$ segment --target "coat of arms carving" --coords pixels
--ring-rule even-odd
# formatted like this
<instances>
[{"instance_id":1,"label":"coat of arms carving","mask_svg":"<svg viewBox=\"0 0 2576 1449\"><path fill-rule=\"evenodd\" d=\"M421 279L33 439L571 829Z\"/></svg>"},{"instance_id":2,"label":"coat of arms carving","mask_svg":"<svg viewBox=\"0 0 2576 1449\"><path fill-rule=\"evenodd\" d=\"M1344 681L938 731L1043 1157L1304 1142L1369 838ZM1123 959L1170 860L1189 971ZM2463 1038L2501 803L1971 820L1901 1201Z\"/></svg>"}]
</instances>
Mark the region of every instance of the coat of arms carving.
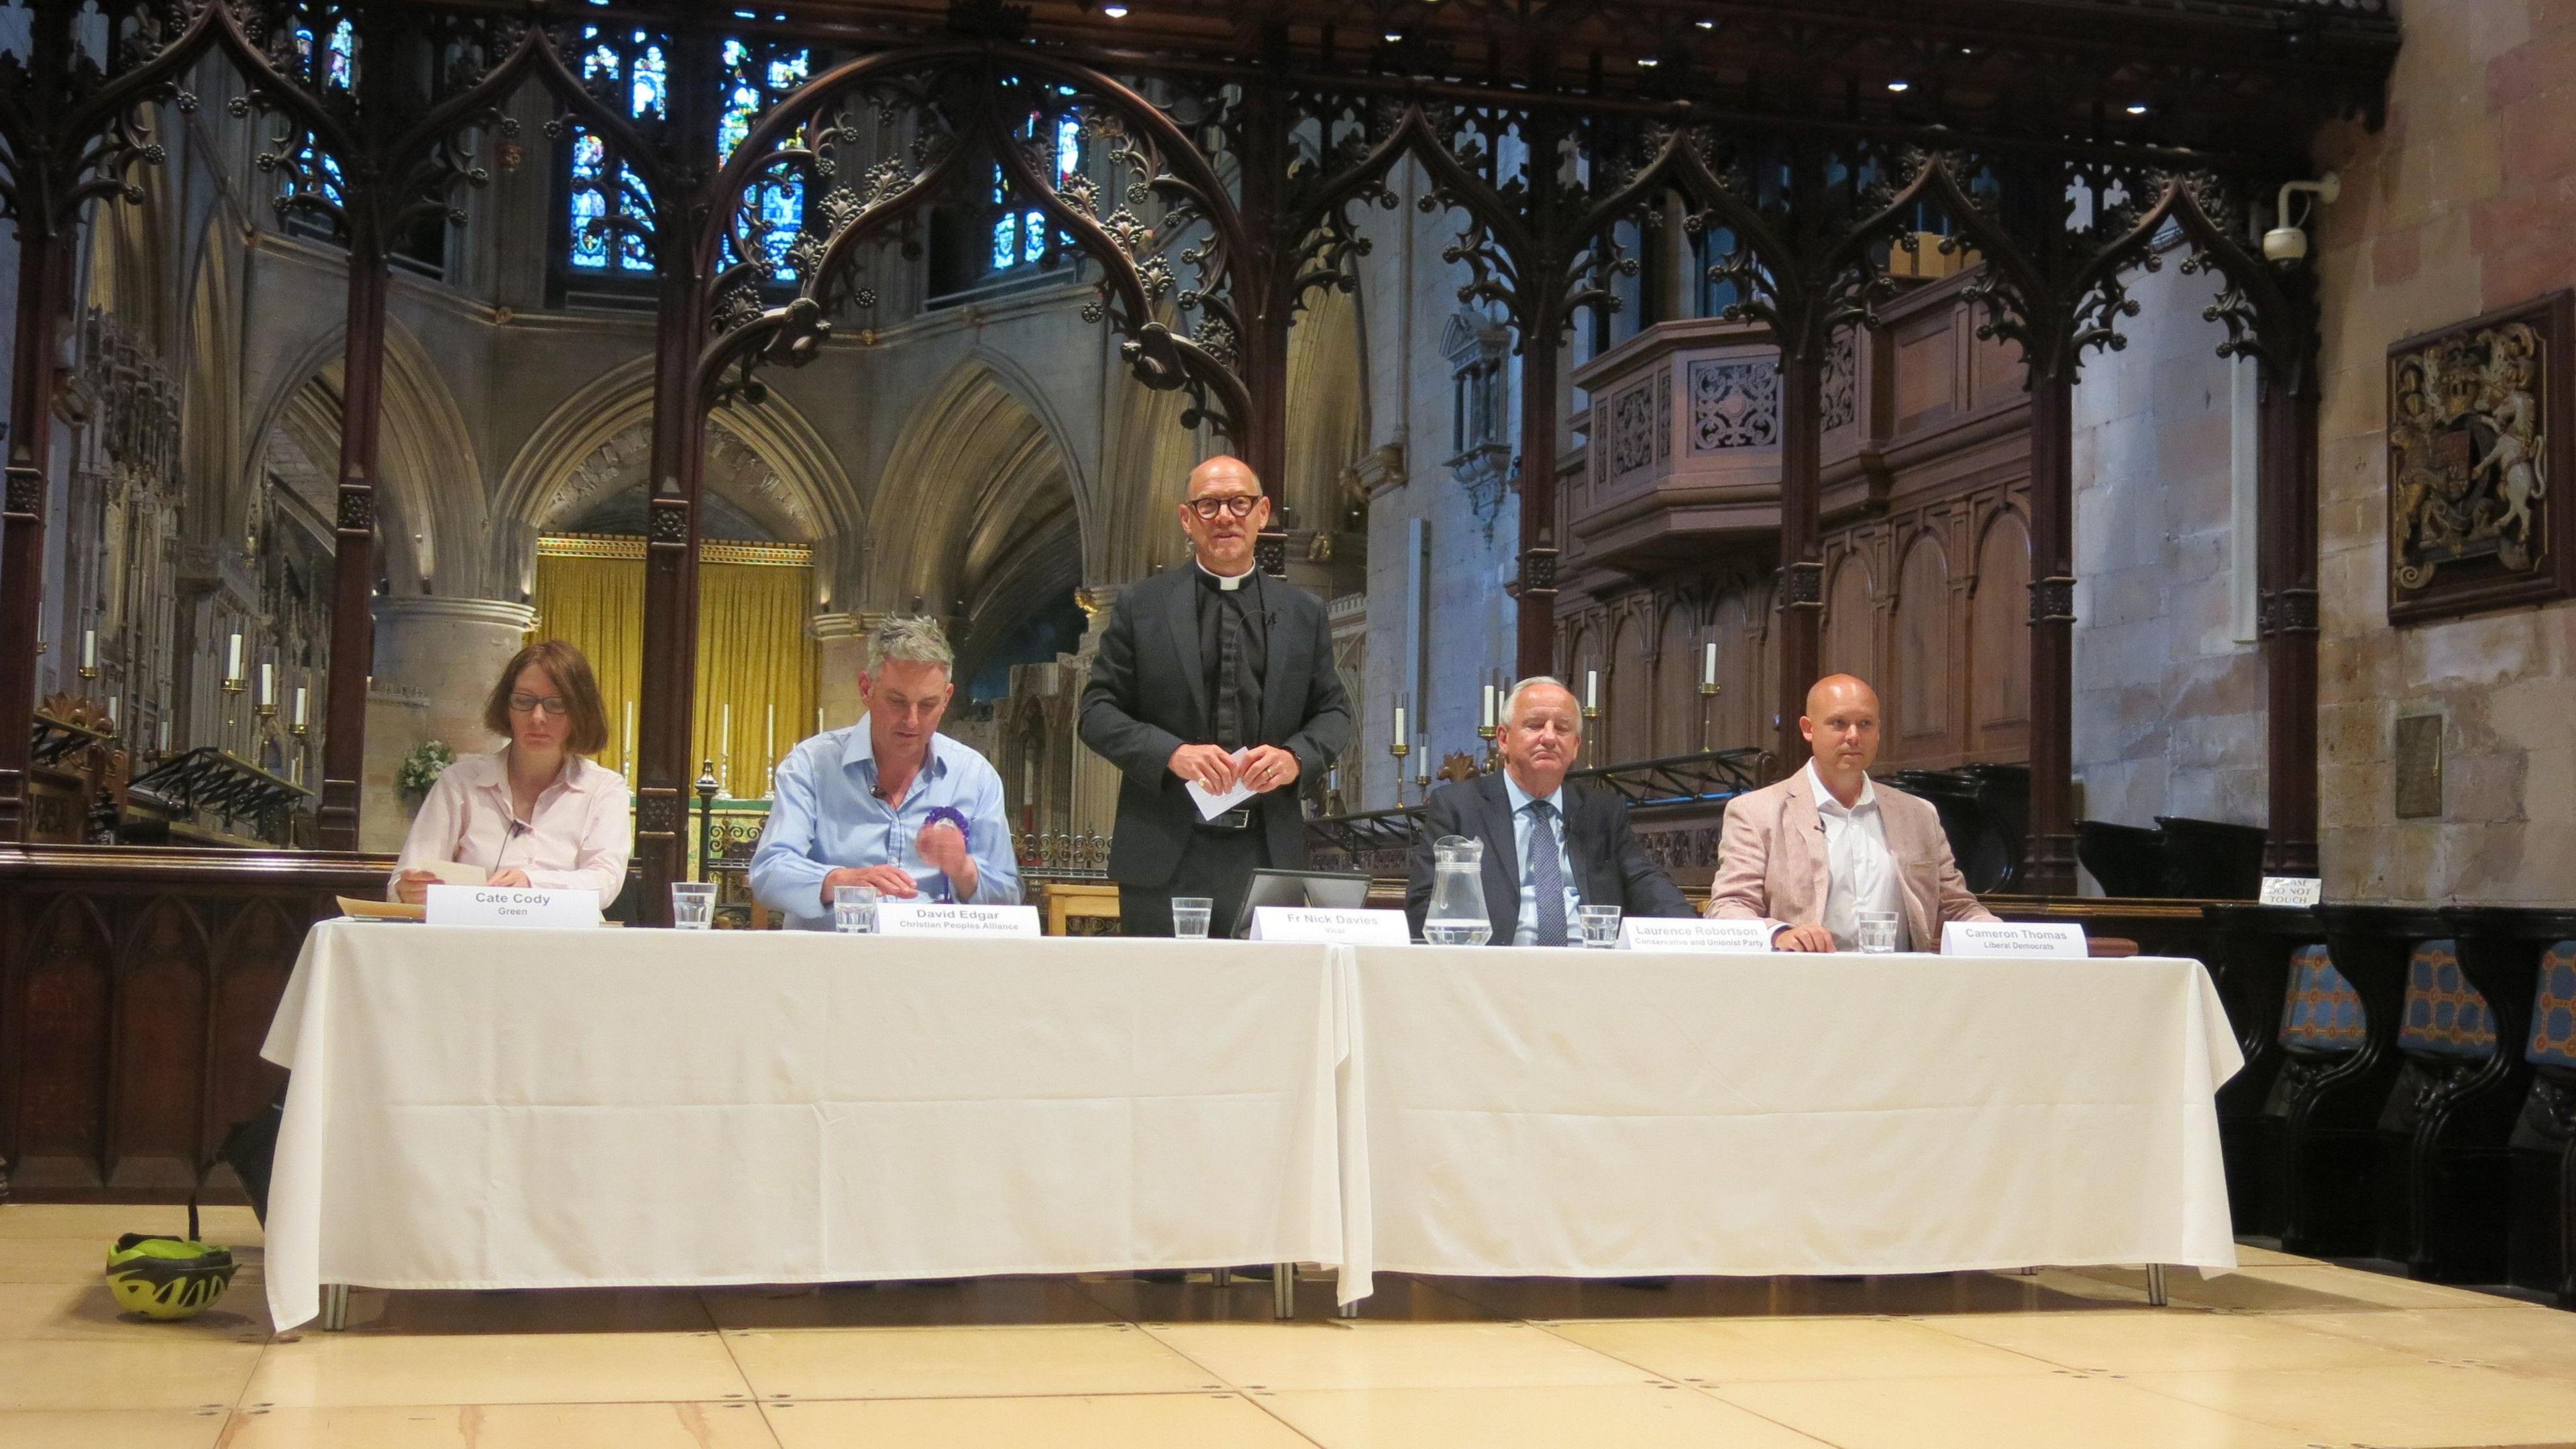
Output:
<instances>
[{"instance_id":1,"label":"coat of arms carving","mask_svg":"<svg viewBox=\"0 0 2576 1449\"><path fill-rule=\"evenodd\" d=\"M2553 495L2569 482L2571 389L2568 368L2571 293L2564 292L2397 343L2388 354L2389 614L2392 624L2440 618L2570 596L2576 588L2576 516Z\"/></svg>"}]
</instances>

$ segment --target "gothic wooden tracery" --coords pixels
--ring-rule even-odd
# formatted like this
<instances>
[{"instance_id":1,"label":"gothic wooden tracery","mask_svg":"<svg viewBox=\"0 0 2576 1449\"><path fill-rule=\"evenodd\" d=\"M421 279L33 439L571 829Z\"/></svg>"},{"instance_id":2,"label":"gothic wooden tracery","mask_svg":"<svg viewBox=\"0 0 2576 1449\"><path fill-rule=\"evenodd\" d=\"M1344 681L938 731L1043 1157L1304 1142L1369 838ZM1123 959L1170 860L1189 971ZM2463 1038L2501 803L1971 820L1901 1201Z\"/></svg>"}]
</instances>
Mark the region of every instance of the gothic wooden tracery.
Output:
<instances>
[{"instance_id":1,"label":"gothic wooden tracery","mask_svg":"<svg viewBox=\"0 0 2576 1449\"><path fill-rule=\"evenodd\" d=\"M851 263L868 247L919 245L921 216L942 197L978 187L1079 255L1126 366L1146 387L1173 390L1268 477L1282 468L1288 331L1316 289L1350 286L1356 208L1392 202L1389 174L1411 164L1429 177L1425 208L1456 212L1467 295L1508 321L1521 359L1519 669L1534 672L1554 656L1560 338L1625 267L1614 229L1671 194L1733 242L1715 269L1779 342L1782 493L1776 686L1783 717L1816 667L1824 583L1814 530L1815 456L1835 338L1866 322L1889 256L1931 212L1988 267L1977 295L2027 362L2033 399L2031 642L2034 886L2072 885L2067 739L2072 582L2068 392L2087 348L2119 346L2125 274L2169 225L2222 286L2211 313L2264 369L2265 651L2272 664L2274 844L2283 868L2314 863L2315 321L2308 277L2259 263L2240 245L2247 195L2292 173L2303 125L2374 105L2395 32L2378 7L2268 0L2278 31L2259 41L2184 3L2078 5L2045 24L2004 0L1917 22L1827 11L1795 19L1755 4L1576 6L1542 15L1467 0L1412 16L1357 52L1336 39L1389 26L1360 4L1251 4L1214 29L1181 4L1123 46L1071 5L794 3L770 21L667 6L191 0L106 5L108 54L89 54L72 0L31 0L29 54L0 62L1 195L20 228L22 265L0 611L0 838L20 833L30 698L50 338L64 315L65 239L88 204L126 196L133 168L159 158L144 113L206 54L221 54L280 128L262 161L286 179L280 206L324 220L350 255L322 842L353 843L375 547L374 495L388 251L489 173L475 138L507 129L500 106L525 83L551 95L601 254L650 284L657 308L639 833L649 911L681 859L701 462L709 409L762 405L761 368L809 361L837 326L864 326L872 301ZM663 46L662 104L638 109L632 67L592 64L591 41L620 26ZM727 80L792 51L802 69L766 69L750 103ZM1078 130L1088 161L1068 165L1059 137Z\"/></svg>"}]
</instances>

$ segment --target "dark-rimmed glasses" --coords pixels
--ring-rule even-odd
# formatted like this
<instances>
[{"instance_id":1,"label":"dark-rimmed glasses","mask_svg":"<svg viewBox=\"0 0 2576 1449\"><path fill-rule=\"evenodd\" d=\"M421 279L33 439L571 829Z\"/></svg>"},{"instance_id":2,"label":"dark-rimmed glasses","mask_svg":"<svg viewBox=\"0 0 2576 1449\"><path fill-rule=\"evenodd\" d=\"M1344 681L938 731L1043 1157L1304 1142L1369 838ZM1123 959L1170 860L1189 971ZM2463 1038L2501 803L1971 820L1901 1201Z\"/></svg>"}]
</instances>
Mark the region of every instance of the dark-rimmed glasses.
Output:
<instances>
[{"instance_id":1,"label":"dark-rimmed glasses","mask_svg":"<svg viewBox=\"0 0 2576 1449\"><path fill-rule=\"evenodd\" d=\"M1261 500L1261 495L1235 495L1219 497L1204 497L1187 501L1186 505L1203 521L1213 521L1223 512L1239 519L1247 517Z\"/></svg>"},{"instance_id":2,"label":"dark-rimmed glasses","mask_svg":"<svg viewBox=\"0 0 2576 1449\"><path fill-rule=\"evenodd\" d=\"M507 701L513 711L522 714L531 714L541 712L552 717L563 717L568 714L569 708L567 701L557 696L542 697L513 692Z\"/></svg>"}]
</instances>

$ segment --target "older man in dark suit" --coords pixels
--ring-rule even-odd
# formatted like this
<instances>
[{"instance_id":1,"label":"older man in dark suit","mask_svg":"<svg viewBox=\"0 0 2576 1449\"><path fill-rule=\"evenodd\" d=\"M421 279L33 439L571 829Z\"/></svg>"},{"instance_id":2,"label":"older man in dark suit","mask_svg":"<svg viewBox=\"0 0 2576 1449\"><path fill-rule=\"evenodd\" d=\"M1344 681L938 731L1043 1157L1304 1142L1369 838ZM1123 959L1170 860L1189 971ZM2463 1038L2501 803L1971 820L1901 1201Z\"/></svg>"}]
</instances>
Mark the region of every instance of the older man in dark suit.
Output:
<instances>
[{"instance_id":1,"label":"older man in dark suit","mask_svg":"<svg viewBox=\"0 0 2576 1449\"><path fill-rule=\"evenodd\" d=\"M1353 729L1349 701L1334 666L1326 611L1320 599L1254 568L1254 542L1271 512L1257 476L1239 459L1219 455L1192 471L1178 521L1193 543L1195 562L1124 588L1103 635L1080 706L1079 737L1123 773L1108 873L1120 886L1123 930L1129 935L1170 935L1173 896L1211 897L1217 933L1230 930L1256 868L1298 868L1306 859L1305 828L1295 786L1321 772L1347 744ZM1222 796L1240 781L1257 793L1209 821L1189 796L1188 783Z\"/></svg>"},{"instance_id":2,"label":"older man in dark suit","mask_svg":"<svg viewBox=\"0 0 2576 1449\"><path fill-rule=\"evenodd\" d=\"M1581 719L1574 697L1559 681L1540 676L1520 682L1507 697L1497 747L1504 764L1499 773L1447 784L1431 794L1415 839L1408 873L1407 912L1414 930L1420 932L1433 887L1433 841L1461 835L1483 841L1483 886L1494 945L1565 945L1578 938L1572 925L1582 905L1617 905L1629 916L1686 917L1694 914L1685 896L1644 850L1630 828L1624 799L1592 782L1565 782L1580 747Z\"/></svg>"}]
</instances>

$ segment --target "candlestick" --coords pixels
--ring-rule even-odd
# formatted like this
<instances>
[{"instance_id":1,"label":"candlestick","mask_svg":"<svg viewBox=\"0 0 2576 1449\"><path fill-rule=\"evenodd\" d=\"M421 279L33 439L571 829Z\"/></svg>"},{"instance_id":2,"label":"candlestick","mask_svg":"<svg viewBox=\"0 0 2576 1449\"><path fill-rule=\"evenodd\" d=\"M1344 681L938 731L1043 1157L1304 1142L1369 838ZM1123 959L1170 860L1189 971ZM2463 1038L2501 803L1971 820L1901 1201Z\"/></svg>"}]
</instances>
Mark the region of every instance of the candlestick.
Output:
<instances>
[{"instance_id":1,"label":"candlestick","mask_svg":"<svg viewBox=\"0 0 2576 1449\"><path fill-rule=\"evenodd\" d=\"M624 721L622 762L624 766L624 772L631 783L634 777L635 755L635 703L631 698L624 701L623 708Z\"/></svg>"},{"instance_id":2,"label":"candlestick","mask_svg":"<svg viewBox=\"0 0 2576 1449\"><path fill-rule=\"evenodd\" d=\"M719 756L722 767L717 776L720 788L729 781L730 763L730 730L731 706L729 702L722 706L720 746Z\"/></svg>"},{"instance_id":3,"label":"candlestick","mask_svg":"<svg viewBox=\"0 0 2576 1449\"><path fill-rule=\"evenodd\" d=\"M293 725L296 732L300 735L306 732L308 725L308 687L299 685L295 691L294 700Z\"/></svg>"},{"instance_id":4,"label":"candlestick","mask_svg":"<svg viewBox=\"0 0 2576 1449\"><path fill-rule=\"evenodd\" d=\"M766 760L773 766L776 759L775 738L775 705L772 701L766 708L766 728L764 752Z\"/></svg>"},{"instance_id":5,"label":"candlestick","mask_svg":"<svg viewBox=\"0 0 2576 1449\"><path fill-rule=\"evenodd\" d=\"M1586 669L1586 687L1583 711L1586 717L1593 717L1598 711L1599 673L1597 669Z\"/></svg>"},{"instance_id":6,"label":"candlestick","mask_svg":"<svg viewBox=\"0 0 2576 1449\"><path fill-rule=\"evenodd\" d=\"M1400 758L1409 749L1409 736L1406 730L1406 716L1405 707L1400 703L1394 706L1392 751Z\"/></svg>"},{"instance_id":7,"label":"candlestick","mask_svg":"<svg viewBox=\"0 0 2576 1449\"><path fill-rule=\"evenodd\" d=\"M1400 810L1404 805L1404 790L1406 778L1402 762L1411 751L1409 743L1400 735L1389 744L1389 752L1395 761L1396 806ZM1400 720L1402 706L1397 706Z\"/></svg>"}]
</instances>

